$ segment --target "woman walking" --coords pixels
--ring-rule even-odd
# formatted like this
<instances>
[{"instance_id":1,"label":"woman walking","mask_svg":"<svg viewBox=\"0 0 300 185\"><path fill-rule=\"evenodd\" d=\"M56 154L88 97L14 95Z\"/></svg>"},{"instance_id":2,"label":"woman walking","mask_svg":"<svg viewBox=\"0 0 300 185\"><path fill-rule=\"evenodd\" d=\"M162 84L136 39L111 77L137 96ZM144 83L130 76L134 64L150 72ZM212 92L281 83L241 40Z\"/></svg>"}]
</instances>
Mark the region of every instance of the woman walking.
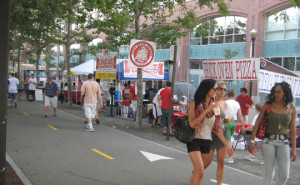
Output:
<instances>
[{"instance_id":1,"label":"woman walking","mask_svg":"<svg viewBox=\"0 0 300 185\"><path fill-rule=\"evenodd\" d=\"M221 185L223 180L225 163L225 159L227 154L227 151L231 149L226 148L219 137L213 132L212 133L212 141L210 149L210 151L207 155L202 153L203 160L205 169L211 164L213 156L215 149L217 152L217 169L216 171L217 185ZM216 92L215 103L219 104L219 106L221 113L221 117L220 121L223 132L224 138L226 137L226 131L224 123L225 119L225 114L226 104L224 100L227 89L226 84L227 83L223 81L219 81L218 83L217 81L217 87ZM231 145L227 145L228 148Z\"/></svg>"},{"instance_id":2,"label":"woman walking","mask_svg":"<svg viewBox=\"0 0 300 185\"><path fill-rule=\"evenodd\" d=\"M214 103L213 100L215 96L217 87L216 85L216 81L212 79L204 79L200 84L194 95L194 101L190 102L189 111L189 123L191 127L195 129L195 137L193 141L187 144L187 148L191 161L193 165L193 171L192 175L190 179L190 185L201 185L201 182L204 175L204 166L202 154L208 154L210 151L211 142L212 138L212 130L214 130L217 135L228 149L228 152L231 156L233 152L232 148L226 146L228 145L224 136L223 135L223 131L219 124L220 122L214 112L213 109L219 109L219 103Z\"/></svg>"},{"instance_id":3,"label":"woman walking","mask_svg":"<svg viewBox=\"0 0 300 185\"><path fill-rule=\"evenodd\" d=\"M290 160L295 161L296 159L296 143L295 120L296 110L295 106L291 104L293 100L293 97L290 85L285 82L276 83L272 88L271 93L267 96L267 100L256 122L253 130L249 147L249 152L252 153L254 152L255 137L261 122L267 110L270 109L270 111L267 116L267 125L265 134L265 138L262 142L262 150L264 158L265 168L264 185L271 185L272 180L275 168L275 160L277 161L279 173L276 181L276 185L285 185L289 176L290 164ZM291 152L289 149L288 132L290 136L292 144Z\"/></svg>"},{"instance_id":4,"label":"woman walking","mask_svg":"<svg viewBox=\"0 0 300 185\"><path fill-rule=\"evenodd\" d=\"M20 99L24 90L24 83L20 76L21 75L16 76L18 77L19 83L17 87L18 93L17 97L17 101L20 101Z\"/></svg>"}]
</instances>

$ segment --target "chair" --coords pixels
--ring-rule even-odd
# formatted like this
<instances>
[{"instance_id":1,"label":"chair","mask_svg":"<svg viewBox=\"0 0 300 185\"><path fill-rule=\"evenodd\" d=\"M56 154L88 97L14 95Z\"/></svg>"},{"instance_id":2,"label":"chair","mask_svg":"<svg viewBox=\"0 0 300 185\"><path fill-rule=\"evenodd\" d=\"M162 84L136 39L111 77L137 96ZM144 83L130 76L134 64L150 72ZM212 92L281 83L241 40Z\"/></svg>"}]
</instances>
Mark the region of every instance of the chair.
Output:
<instances>
[{"instance_id":1,"label":"chair","mask_svg":"<svg viewBox=\"0 0 300 185\"><path fill-rule=\"evenodd\" d=\"M246 131L245 135L244 133L243 135L240 131L239 134L234 139L238 141L236 143L234 149L235 150L238 144L238 143L243 142L244 142L245 148L246 151L247 149L247 144L250 140L252 132L253 131Z\"/></svg>"}]
</instances>

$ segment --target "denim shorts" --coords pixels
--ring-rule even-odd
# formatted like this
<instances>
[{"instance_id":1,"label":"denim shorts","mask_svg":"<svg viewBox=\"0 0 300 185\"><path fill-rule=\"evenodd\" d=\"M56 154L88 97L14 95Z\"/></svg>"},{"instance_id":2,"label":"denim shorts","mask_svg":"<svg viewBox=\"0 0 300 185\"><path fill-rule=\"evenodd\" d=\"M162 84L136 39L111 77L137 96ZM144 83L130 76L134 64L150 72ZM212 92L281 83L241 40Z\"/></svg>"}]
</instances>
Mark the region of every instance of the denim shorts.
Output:
<instances>
[{"instance_id":1,"label":"denim shorts","mask_svg":"<svg viewBox=\"0 0 300 185\"><path fill-rule=\"evenodd\" d=\"M187 142L187 147L188 153L195 151L200 151L202 153L206 154L210 152L210 148L212 141L210 140L200 139L196 138L198 139L194 139L192 142L188 143Z\"/></svg>"}]
</instances>

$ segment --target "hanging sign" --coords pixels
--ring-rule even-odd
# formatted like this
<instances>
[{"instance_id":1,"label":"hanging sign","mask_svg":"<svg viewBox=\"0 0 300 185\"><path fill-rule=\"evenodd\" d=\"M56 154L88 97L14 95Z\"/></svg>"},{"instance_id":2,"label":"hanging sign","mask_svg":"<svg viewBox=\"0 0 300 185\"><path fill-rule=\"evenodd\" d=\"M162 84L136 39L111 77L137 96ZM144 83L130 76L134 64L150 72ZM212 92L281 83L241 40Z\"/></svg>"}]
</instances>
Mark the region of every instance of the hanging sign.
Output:
<instances>
[{"instance_id":1,"label":"hanging sign","mask_svg":"<svg viewBox=\"0 0 300 185\"><path fill-rule=\"evenodd\" d=\"M260 62L259 58L248 58L244 59L230 59L226 60L208 61L203 61L203 69L205 78L209 79L222 80L257 80L259 75L260 66Z\"/></svg>"},{"instance_id":2,"label":"hanging sign","mask_svg":"<svg viewBox=\"0 0 300 185\"><path fill-rule=\"evenodd\" d=\"M97 57L96 70L96 78L105 79L116 79L116 56L108 55L106 56L102 56L98 58Z\"/></svg>"},{"instance_id":3,"label":"hanging sign","mask_svg":"<svg viewBox=\"0 0 300 185\"><path fill-rule=\"evenodd\" d=\"M152 67L154 60L156 47L156 43L147 41L139 40L132 39L131 41L129 55L129 66L133 67L142 68L152 68Z\"/></svg>"},{"instance_id":4,"label":"hanging sign","mask_svg":"<svg viewBox=\"0 0 300 185\"><path fill-rule=\"evenodd\" d=\"M284 81L290 84L292 89L292 93L294 97L299 98L300 98L300 78L295 77L287 75L285 75L277 73L264 70L260 70L259 77L259 92L267 93L271 93L270 92L275 83Z\"/></svg>"},{"instance_id":5,"label":"hanging sign","mask_svg":"<svg viewBox=\"0 0 300 185\"><path fill-rule=\"evenodd\" d=\"M152 66L152 68L143 68L143 79L148 79L146 78L155 79L159 79L163 80L164 78L164 62L154 62ZM127 60L125 60L124 63L124 77L133 78L137 78L137 67L130 67L129 63L131 63Z\"/></svg>"}]
</instances>

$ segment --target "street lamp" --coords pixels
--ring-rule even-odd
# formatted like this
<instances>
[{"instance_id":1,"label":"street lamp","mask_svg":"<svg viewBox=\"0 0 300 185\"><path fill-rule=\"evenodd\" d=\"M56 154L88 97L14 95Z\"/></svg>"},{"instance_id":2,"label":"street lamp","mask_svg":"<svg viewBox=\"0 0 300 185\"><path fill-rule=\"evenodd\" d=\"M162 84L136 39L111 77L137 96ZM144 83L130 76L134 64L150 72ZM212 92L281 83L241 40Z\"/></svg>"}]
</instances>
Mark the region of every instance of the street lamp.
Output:
<instances>
[{"instance_id":1,"label":"street lamp","mask_svg":"<svg viewBox=\"0 0 300 185\"><path fill-rule=\"evenodd\" d=\"M257 34L257 31L254 29L253 28L250 32L250 34L252 42L250 56L251 57L253 58L254 56L254 45ZM251 98L252 96L252 80L250 80L250 94L249 94Z\"/></svg>"},{"instance_id":2,"label":"street lamp","mask_svg":"<svg viewBox=\"0 0 300 185\"><path fill-rule=\"evenodd\" d=\"M250 32L250 34L252 42L251 51L250 56L253 57L254 57L254 45L257 34L257 31L254 29L253 28Z\"/></svg>"}]
</instances>

